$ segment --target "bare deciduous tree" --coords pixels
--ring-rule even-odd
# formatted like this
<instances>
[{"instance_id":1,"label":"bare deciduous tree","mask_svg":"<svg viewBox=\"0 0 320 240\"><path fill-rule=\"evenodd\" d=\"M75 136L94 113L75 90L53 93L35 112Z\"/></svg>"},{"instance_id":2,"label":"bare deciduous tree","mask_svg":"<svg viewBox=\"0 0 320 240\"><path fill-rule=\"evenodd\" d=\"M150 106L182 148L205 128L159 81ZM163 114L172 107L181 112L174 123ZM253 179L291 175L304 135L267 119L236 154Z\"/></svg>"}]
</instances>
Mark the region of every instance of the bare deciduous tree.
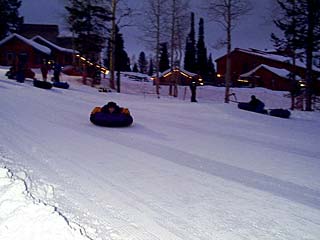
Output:
<instances>
[{"instance_id":1,"label":"bare deciduous tree","mask_svg":"<svg viewBox=\"0 0 320 240\"><path fill-rule=\"evenodd\" d=\"M160 46L161 42L166 42L165 32L166 32L165 26L167 14L166 13L168 4L168 0L145 0L145 4L144 6L142 18L143 22L140 25L143 35L142 39L151 50L155 52L156 74L155 85L156 83L156 91L159 98L159 66L160 50Z\"/></svg>"},{"instance_id":2,"label":"bare deciduous tree","mask_svg":"<svg viewBox=\"0 0 320 240\"><path fill-rule=\"evenodd\" d=\"M227 47L226 64L225 83L226 87L225 94L225 103L229 103L230 88L231 80L231 64L230 57L232 41L232 30L237 26L236 24L240 19L242 17L248 14L252 10L252 6L250 0L204 0L206 3L206 8L208 13L209 19L218 23L222 26L226 33L226 42Z\"/></svg>"},{"instance_id":3,"label":"bare deciduous tree","mask_svg":"<svg viewBox=\"0 0 320 240\"><path fill-rule=\"evenodd\" d=\"M187 29L189 25L189 2L185 0L171 0L169 11L171 18L168 28L170 31L170 65L172 70L176 65L180 67L182 56L183 43L182 39L184 39L186 35ZM178 92L177 83L177 79L175 79L174 84L174 91L173 96L177 98ZM170 85L169 95L172 95L172 85Z\"/></svg>"},{"instance_id":4,"label":"bare deciduous tree","mask_svg":"<svg viewBox=\"0 0 320 240\"><path fill-rule=\"evenodd\" d=\"M110 62L109 64L110 68L110 88L115 89L115 73L114 75L115 67L115 44L116 26L118 26L120 30L121 27L131 26L131 24L129 20L128 22L129 17L132 17L133 13L132 9L130 9L124 1L120 0L112 0L111 3L111 15L112 13L111 20L110 47L110 54L109 58ZM117 84L117 89L119 93L120 91L120 79L118 79Z\"/></svg>"}]
</instances>

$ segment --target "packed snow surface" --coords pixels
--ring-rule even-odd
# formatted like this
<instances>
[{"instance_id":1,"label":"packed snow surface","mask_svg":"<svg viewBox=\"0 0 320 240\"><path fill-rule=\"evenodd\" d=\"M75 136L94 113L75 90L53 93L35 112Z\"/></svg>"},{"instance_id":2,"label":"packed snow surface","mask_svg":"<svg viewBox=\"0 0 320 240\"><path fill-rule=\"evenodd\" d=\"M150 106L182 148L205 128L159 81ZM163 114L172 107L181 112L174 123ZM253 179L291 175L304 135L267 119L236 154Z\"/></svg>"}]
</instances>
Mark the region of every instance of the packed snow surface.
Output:
<instances>
[{"instance_id":1,"label":"packed snow surface","mask_svg":"<svg viewBox=\"0 0 320 240\"><path fill-rule=\"evenodd\" d=\"M190 103L190 89L180 86L178 98L168 96L168 89L162 86L160 98L155 95L153 83L134 81L124 77L121 81L121 93L111 92L99 92L96 88L82 85L79 79L62 76L62 81L68 81L71 89L57 89L46 90L33 87L31 79L21 84L4 77L6 68L0 69L0 240L25 239L31 240L46 239L64 240L83 239L112 240L318 240L320 233L320 115L318 111L313 112L293 111L290 120L239 110L236 103L223 104L224 88L205 86L197 88L197 103ZM94 126L89 120L89 115L94 106L101 106L109 101L115 101L121 106L129 108L134 120L133 126L126 128L109 128ZM265 103L267 108L289 108L290 101L285 92L276 92L259 88L249 89L232 89L239 101L248 101L253 93Z\"/></svg>"}]
</instances>

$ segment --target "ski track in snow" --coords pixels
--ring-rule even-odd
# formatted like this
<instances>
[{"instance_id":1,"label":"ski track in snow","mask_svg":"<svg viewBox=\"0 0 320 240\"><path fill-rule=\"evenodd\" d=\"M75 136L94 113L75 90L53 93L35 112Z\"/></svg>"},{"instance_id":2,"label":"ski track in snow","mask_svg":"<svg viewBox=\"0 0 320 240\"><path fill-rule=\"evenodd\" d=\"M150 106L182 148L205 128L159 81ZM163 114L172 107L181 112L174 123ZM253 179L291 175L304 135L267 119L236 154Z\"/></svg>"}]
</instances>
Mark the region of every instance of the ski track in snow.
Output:
<instances>
[{"instance_id":1,"label":"ski track in snow","mask_svg":"<svg viewBox=\"0 0 320 240\"><path fill-rule=\"evenodd\" d=\"M32 189L49 203L61 209L66 217L82 224L93 238L99 239L182 240L236 239L294 239L298 236L302 238L315 240L316 233L320 233L319 227L320 193L319 183L310 183L311 176L304 176L308 179L296 179L288 173L287 176L257 168L255 163L240 163L244 156L262 156L257 164L269 159L274 164L282 159L286 163L293 159L293 169L304 165L307 170L301 169L301 176L315 166L314 171L318 169L319 149L302 144L293 144L286 129L299 125L294 118L288 123L281 119L253 115L241 112L236 119L231 115L235 112L231 105L226 111L223 105L212 106L206 102L200 111L198 106L177 102L178 107L172 110L167 100L158 101L151 98L143 99L128 95L129 101L114 93L104 95L89 91L84 87L72 88L66 91L58 89L51 91L36 89L26 83L21 85L14 82L0 80L0 91L8 92L5 99L1 97L1 105L6 107L6 113L1 115L0 123L1 129L7 129L0 136L0 152L3 156L12 155L12 160L6 157L2 162L9 166L34 169L26 173L31 175L29 181L35 183L43 181L49 183L54 189L52 194ZM127 104L135 119L133 126L125 129L110 129L93 126L88 120L90 111L94 106L101 105L106 98L119 100ZM267 127L278 128L278 136L263 130ZM312 140L318 139L316 133L310 131L304 134ZM220 130L221 124L228 122L230 127ZM227 145L229 152L221 151ZM143 113L150 108L148 115ZM291 170L289 166L282 171ZM239 130L239 123L244 129ZM197 137L203 142L196 142ZM162 116L165 111L167 117ZM290 225L297 227L292 229Z\"/></svg>"}]
</instances>

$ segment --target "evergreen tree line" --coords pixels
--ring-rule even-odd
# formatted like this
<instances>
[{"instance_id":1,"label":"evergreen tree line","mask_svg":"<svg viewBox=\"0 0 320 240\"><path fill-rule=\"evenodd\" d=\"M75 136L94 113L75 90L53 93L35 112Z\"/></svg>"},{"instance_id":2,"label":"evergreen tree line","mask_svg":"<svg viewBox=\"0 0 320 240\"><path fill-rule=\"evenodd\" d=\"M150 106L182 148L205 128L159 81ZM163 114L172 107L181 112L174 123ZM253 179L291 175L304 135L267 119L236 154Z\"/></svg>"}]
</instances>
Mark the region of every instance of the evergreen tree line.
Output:
<instances>
[{"instance_id":1,"label":"evergreen tree line","mask_svg":"<svg viewBox=\"0 0 320 240\"><path fill-rule=\"evenodd\" d=\"M307 84L306 91L306 104L305 108L308 112L312 110L312 96L315 92L314 85L315 87L316 76L312 70L315 60L319 58L320 42L320 0L277 0L281 10L281 15L274 19L275 26L276 25L284 35L280 37L273 33L271 34L271 38L276 48L281 52L291 57L293 66L295 66L298 59L304 61L306 65L306 70L305 79ZM295 82L295 78L296 72L292 71L291 75L292 81Z\"/></svg>"},{"instance_id":2,"label":"evergreen tree line","mask_svg":"<svg viewBox=\"0 0 320 240\"><path fill-rule=\"evenodd\" d=\"M204 39L204 22L203 18L200 18L198 40L196 43L195 37L194 14L192 11L191 16L191 22L190 31L186 39L185 49L184 64L183 68L190 72L199 74L209 82L214 80L215 70L211 53L208 57ZM152 57L148 60L144 51L140 52L138 62L133 62L132 65L133 65L132 69L130 68L131 64L128 55L124 49L124 42L118 27L117 26L115 45L116 58L115 70L124 71L130 71L153 75L155 71L154 61ZM175 66L170 66L170 55L168 49L168 42L164 42L160 44L159 72L163 72ZM104 61L105 66L109 67L110 45L110 38L108 41L108 45Z\"/></svg>"},{"instance_id":3,"label":"evergreen tree line","mask_svg":"<svg viewBox=\"0 0 320 240\"><path fill-rule=\"evenodd\" d=\"M192 11L191 16L191 22L190 31L186 39L185 49L184 68L186 70L201 75L206 82L214 81L215 75L215 70L211 53L208 57L204 39L204 22L203 18L200 18L199 23L198 40L196 44L195 37L195 26L194 14Z\"/></svg>"}]
</instances>

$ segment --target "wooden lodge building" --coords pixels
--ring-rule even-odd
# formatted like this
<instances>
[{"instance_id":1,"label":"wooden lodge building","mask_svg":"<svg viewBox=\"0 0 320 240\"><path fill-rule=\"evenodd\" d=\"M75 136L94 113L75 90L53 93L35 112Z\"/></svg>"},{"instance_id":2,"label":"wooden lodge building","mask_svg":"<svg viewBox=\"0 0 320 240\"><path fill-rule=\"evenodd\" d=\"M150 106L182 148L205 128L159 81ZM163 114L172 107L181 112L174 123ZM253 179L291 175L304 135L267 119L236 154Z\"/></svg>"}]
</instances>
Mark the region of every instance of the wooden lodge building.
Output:
<instances>
[{"instance_id":1,"label":"wooden lodge building","mask_svg":"<svg viewBox=\"0 0 320 240\"><path fill-rule=\"evenodd\" d=\"M78 52L72 49L64 48L57 45L38 35L30 39L37 43L44 46L48 47L51 51L51 59L55 61L64 66L67 65L71 65L74 59L75 54L78 54Z\"/></svg>"},{"instance_id":2,"label":"wooden lodge building","mask_svg":"<svg viewBox=\"0 0 320 240\"><path fill-rule=\"evenodd\" d=\"M39 68L43 61L43 60L57 62L63 66L72 64L74 56L77 52L71 49L58 44L60 38L59 35L58 25L27 24L23 24L19 34L17 33L12 34L0 41L0 65L5 66L10 66L16 64L19 62L24 64L30 68ZM66 45L70 45L68 41L64 38L60 42L64 41Z\"/></svg>"},{"instance_id":3,"label":"wooden lodge building","mask_svg":"<svg viewBox=\"0 0 320 240\"><path fill-rule=\"evenodd\" d=\"M17 65L19 61L19 63L27 66L30 68L35 68L39 67L44 59L49 59L51 53L51 49L37 43L18 34L13 34L5 38L0 41L0 65L4 66L8 66Z\"/></svg>"},{"instance_id":4,"label":"wooden lodge building","mask_svg":"<svg viewBox=\"0 0 320 240\"><path fill-rule=\"evenodd\" d=\"M268 52L252 49L247 50L245 49L236 48L230 53L231 65L231 86L236 87L246 86L251 87L264 87L273 90L289 91L292 87L292 82L289 77L291 72L295 72L297 81L304 82L306 70L305 66L306 65L298 61L295 68L290 62L290 58L273 52ZM225 55L215 60L217 69L217 82L224 85L224 75L226 71L226 55ZM314 67L315 88L319 94L320 92L320 68Z\"/></svg>"}]
</instances>

